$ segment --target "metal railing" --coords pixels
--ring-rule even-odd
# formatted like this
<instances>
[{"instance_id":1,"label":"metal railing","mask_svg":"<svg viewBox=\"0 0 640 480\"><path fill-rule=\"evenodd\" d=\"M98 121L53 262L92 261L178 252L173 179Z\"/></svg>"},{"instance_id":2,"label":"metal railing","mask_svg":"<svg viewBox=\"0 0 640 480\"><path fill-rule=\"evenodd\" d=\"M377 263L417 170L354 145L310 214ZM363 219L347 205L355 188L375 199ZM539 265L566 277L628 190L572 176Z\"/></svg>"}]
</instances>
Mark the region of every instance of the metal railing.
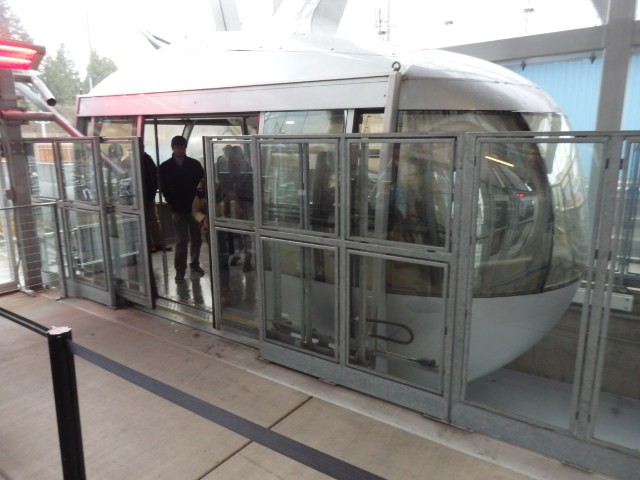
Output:
<instances>
[{"instance_id":1,"label":"metal railing","mask_svg":"<svg viewBox=\"0 0 640 480\"><path fill-rule=\"evenodd\" d=\"M32 294L32 290L42 288L59 288L64 296L66 292L61 230L56 202L48 202L20 206L0 208L0 293L20 290Z\"/></svg>"}]
</instances>

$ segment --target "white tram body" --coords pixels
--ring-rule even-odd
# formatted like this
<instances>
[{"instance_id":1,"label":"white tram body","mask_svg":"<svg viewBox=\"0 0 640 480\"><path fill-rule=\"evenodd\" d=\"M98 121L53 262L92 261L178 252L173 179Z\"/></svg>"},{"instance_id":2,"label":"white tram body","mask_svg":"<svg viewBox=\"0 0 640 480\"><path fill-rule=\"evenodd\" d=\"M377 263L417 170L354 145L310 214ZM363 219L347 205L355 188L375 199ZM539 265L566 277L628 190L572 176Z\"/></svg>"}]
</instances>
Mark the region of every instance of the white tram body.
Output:
<instances>
[{"instance_id":1,"label":"white tram body","mask_svg":"<svg viewBox=\"0 0 640 480\"><path fill-rule=\"evenodd\" d=\"M302 133L357 133L357 111L381 112L384 127L400 133L467 131L556 131L569 129L558 108L540 88L505 68L460 54L433 50L402 53L389 46L364 49L342 39L305 36L254 36L233 32L213 35L209 40L167 46L116 72L78 100L78 118L144 116L181 118L252 113L260 118L258 133L275 133L264 128L266 113L341 110L347 120L341 131L307 131ZM509 363L539 341L553 327L571 303L579 282L584 233L578 223L576 210L583 201L580 166L574 149L555 149L553 161L536 149L537 164L533 170L508 168L491 164L481 173L472 312L468 377L470 381ZM444 297L399 292L387 295L386 308L403 321L417 339L412 346L386 345L387 373L395 374L404 367L391 365L393 356L417 359L441 359L443 354L443 325ZM314 308L326 309L335 290L319 284L313 291L327 297L327 302L316 302ZM284 285L290 302L298 302L304 295L291 276L291 285ZM322 335L333 337L334 329L319 322L315 327ZM551 200L561 182L565 191L562 202ZM390 89L390 77L396 71L400 81L393 93ZM330 309L313 314L320 318L338 313ZM401 374L406 380L423 383L411 373ZM517 151L512 162L519 162L523 153ZM366 302L376 302L374 294ZM299 305L290 309L303 311Z\"/></svg>"}]
</instances>

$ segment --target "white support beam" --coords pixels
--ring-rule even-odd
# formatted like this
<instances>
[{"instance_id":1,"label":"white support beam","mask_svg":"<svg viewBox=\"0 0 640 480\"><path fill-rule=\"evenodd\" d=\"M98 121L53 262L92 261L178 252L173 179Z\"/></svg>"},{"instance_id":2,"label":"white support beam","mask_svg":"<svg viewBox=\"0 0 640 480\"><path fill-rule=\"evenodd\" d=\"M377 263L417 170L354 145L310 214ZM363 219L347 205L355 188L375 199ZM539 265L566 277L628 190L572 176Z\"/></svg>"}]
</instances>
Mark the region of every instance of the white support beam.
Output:
<instances>
[{"instance_id":1,"label":"white support beam","mask_svg":"<svg viewBox=\"0 0 640 480\"><path fill-rule=\"evenodd\" d=\"M598 14L601 20L602 24L606 24L608 20L608 14L609 4L611 0L590 0L594 8Z\"/></svg>"},{"instance_id":2,"label":"white support beam","mask_svg":"<svg viewBox=\"0 0 640 480\"><path fill-rule=\"evenodd\" d=\"M235 0L210 0L216 31L220 32L225 31L234 31L241 30L241 22L236 5Z\"/></svg>"},{"instance_id":3,"label":"white support beam","mask_svg":"<svg viewBox=\"0 0 640 480\"><path fill-rule=\"evenodd\" d=\"M512 60L528 60L545 57L559 57L584 52L600 52L604 47L605 26L594 27L529 36L497 40L473 44L452 46L443 49L468 55L494 62L506 62Z\"/></svg>"}]
</instances>

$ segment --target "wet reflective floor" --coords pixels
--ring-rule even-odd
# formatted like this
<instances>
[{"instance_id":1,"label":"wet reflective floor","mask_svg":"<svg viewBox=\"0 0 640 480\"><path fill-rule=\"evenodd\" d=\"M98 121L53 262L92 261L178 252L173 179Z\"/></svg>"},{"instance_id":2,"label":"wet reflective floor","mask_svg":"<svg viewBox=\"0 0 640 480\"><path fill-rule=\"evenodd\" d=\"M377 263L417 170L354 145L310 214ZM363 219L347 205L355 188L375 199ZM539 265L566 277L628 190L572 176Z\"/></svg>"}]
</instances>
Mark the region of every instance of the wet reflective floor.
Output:
<instances>
[{"instance_id":1,"label":"wet reflective floor","mask_svg":"<svg viewBox=\"0 0 640 480\"><path fill-rule=\"evenodd\" d=\"M179 314L180 306L190 307L191 315L198 316L201 311L201 319L210 319L214 311L214 287L212 283L212 278L219 278L211 275L212 265L210 261L210 252L207 244L203 244L200 253L200 263L205 273L199 274L187 270L184 282L175 282L174 251L158 251L152 255L152 266L156 284L158 298L177 304L176 309ZM221 305L222 321L230 322L241 327L257 330L259 315L257 300L257 276L255 260L252 256L245 262L245 252L239 252L238 256L229 258L229 288Z\"/></svg>"}]
</instances>

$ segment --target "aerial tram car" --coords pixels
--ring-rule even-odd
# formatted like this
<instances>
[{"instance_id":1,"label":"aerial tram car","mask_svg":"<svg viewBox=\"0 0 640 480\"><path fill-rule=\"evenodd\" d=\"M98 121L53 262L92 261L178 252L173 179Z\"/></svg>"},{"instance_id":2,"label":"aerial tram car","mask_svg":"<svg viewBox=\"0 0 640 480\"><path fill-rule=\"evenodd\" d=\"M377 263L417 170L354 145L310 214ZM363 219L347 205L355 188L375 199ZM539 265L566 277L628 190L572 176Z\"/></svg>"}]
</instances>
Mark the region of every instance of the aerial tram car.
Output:
<instances>
[{"instance_id":1,"label":"aerial tram car","mask_svg":"<svg viewBox=\"0 0 640 480\"><path fill-rule=\"evenodd\" d=\"M250 188L243 205L244 217L213 213L210 246L216 250L215 234L235 231L256 239L264 333L265 340L337 359L341 335L336 318L346 315L344 339L347 362L430 389L442 374L445 327L452 304L448 293L456 259L451 257L454 232L457 148L452 136L466 132L556 132L570 129L560 110L540 88L503 67L462 55L436 50L400 52L387 45L365 48L342 39L313 36L259 36L230 32L162 48L116 72L77 100L78 125L86 135L108 137L143 137L146 150L161 161L170 156L169 139L175 133L189 138L188 154L204 162L209 186L226 180L216 163L226 145L241 146L246 162L242 173ZM553 327L574 298L585 263L585 211L582 173L576 149L526 142L499 142L482 149L475 198L472 312L467 377L470 381L507 364L535 344ZM221 268L219 255L211 255L214 270ZM345 137L347 148L339 150L336 137ZM250 135L258 139L253 151Z\"/></svg>"}]
</instances>

